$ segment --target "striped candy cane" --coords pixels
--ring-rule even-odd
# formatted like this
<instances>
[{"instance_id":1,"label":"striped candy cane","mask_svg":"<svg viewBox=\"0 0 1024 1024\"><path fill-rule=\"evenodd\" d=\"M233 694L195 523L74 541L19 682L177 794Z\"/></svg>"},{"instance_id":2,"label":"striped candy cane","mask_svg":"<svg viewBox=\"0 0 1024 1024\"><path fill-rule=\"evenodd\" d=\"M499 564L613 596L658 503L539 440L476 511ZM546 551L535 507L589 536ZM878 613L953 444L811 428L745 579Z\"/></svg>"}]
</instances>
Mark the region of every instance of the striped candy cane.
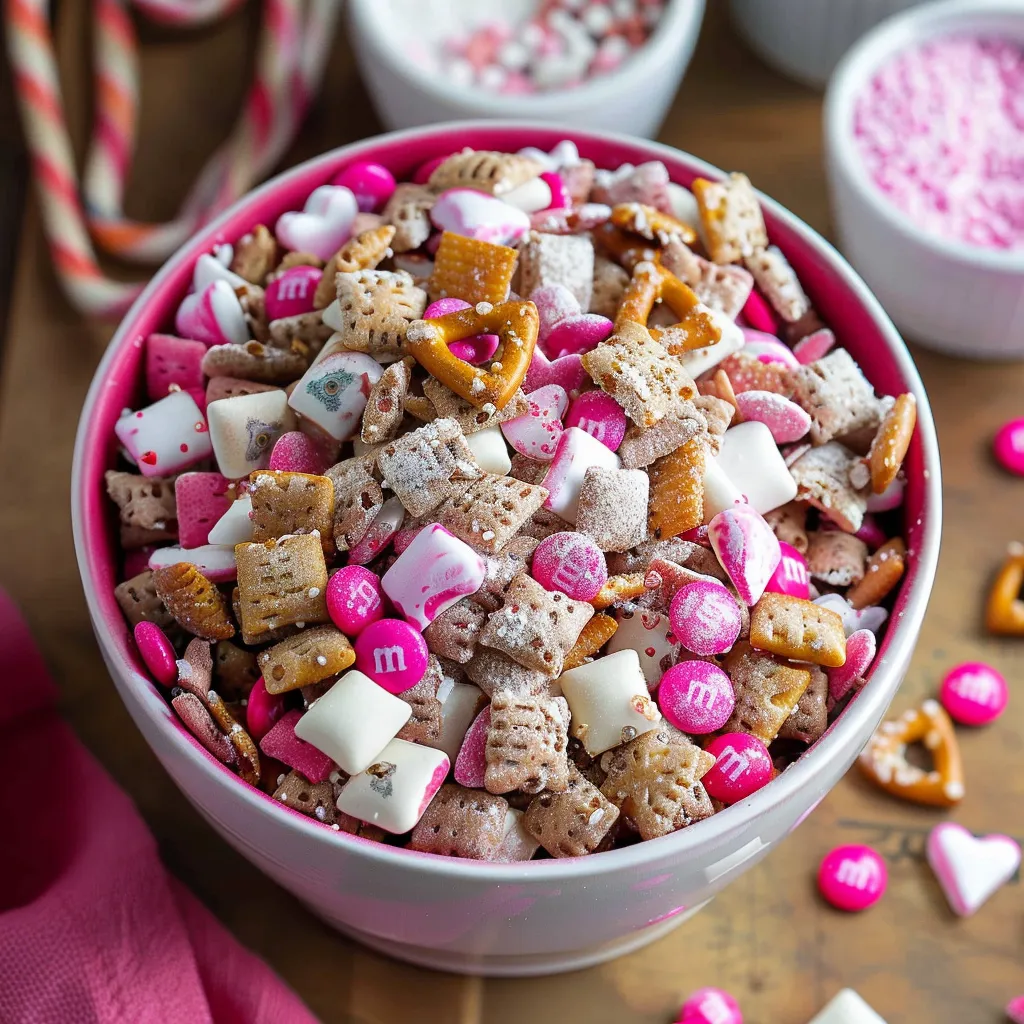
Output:
<instances>
[{"instance_id":1,"label":"striped candy cane","mask_svg":"<svg viewBox=\"0 0 1024 1024\"><path fill-rule=\"evenodd\" d=\"M122 205L135 142L139 101L138 47L126 0L94 0L94 65L95 119L80 191L60 92L46 0L4 0L10 57L41 203L44 225L57 273L73 302L86 313L109 318L121 315L142 287L108 279L99 268L94 245L127 261L156 262L166 258L200 226L247 191L282 158L319 88L339 9L338 0L266 0L254 80L237 123L228 138L204 168L175 219L162 225L128 219ZM243 0L130 0L147 15L167 25L196 26L231 13Z\"/></svg>"}]
</instances>

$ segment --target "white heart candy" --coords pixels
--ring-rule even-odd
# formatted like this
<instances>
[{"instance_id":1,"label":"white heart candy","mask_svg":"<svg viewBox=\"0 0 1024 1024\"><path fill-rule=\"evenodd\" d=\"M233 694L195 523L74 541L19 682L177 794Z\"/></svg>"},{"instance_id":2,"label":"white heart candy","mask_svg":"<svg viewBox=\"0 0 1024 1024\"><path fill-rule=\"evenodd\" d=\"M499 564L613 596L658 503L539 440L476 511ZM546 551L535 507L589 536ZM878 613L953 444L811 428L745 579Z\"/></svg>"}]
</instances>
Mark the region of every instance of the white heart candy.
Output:
<instances>
[{"instance_id":1,"label":"white heart candy","mask_svg":"<svg viewBox=\"0 0 1024 1024\"><path fill-rule=\"evenodd\" d=\"M284 247L293 251L309 252L326 261L330 259L351 235L352 225L358 211L358 205L353 193L347 187L326 185L314 190L307 199L302 212L287 212L279 218L275 227L275 236Z\"/></svg>"},{"instance_id":2,"label":"white heart candy","mask_svg":"<svg viewBox=\"0 0 1024 1024\"><path fill-rule=\"evenodd\" d=\"M176 314L175 329L182 338L202 341L208 345L223 344L243 344L249 340L249 329L242 308L233 288L226 280L218 279L212 281L200 291L189 294L182 301Z\"/></svg>"},{"instance_id":3,"label":"white heart candy","mask_svg":"<svg viewBox=\"0 0 1024 1024\"><path fill-rule=\"evenodd\" d=\"M459 188L445 191L436 200L429 214L434 225L441 230L496 244L512 244L524 236L530 229L531 224L529 216L521 210L495 197L471 189Z\"/></svg>"},{"instance_id":4,"label":"white heart candy","mask_svg":"<svg viewBox=\"0 0 1024 1024\"><path fill-rule=\"evenodd\" d=\"M979 909L982 904L1013 876L1021 862L1021 851L1019 845L1007 836L995 834L977 838L961 826L951 822L944 822L933 828L927 840L926 853L928 861L935 872L953 911L960 916L969 916Z\"/></svg>"}]
</instances>

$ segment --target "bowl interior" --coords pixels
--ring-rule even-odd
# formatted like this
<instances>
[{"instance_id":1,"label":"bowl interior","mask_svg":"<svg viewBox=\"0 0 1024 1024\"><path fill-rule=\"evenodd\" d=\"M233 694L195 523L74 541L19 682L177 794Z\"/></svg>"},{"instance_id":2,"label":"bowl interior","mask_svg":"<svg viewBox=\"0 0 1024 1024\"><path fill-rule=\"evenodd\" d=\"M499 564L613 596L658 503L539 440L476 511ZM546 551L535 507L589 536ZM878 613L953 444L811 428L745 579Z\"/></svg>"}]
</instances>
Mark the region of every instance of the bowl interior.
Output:
<instances>
[{"instance_id":1,"label":"bowl interior","mask_svg":"<svg viewBox=\"0 0 1024 1024\"><path fill-rule=\"evenodd\" d=\"M143 405L142 373L143 343L148 334L165 329L190 284L195 259L218 243L233 242L261 221L272 227L280 213L301 208L307 195L350 162L372 156L402 178L425 160L464 148L516 150L528 145L549 149L568 136L601 168L661 159L675 181L688 186L696 176L721 177L721 171L675 150L622 136L575 132L543 126L473 122L400 132L337 150L297 167L256 190L187 243L156 276L123 321L95 375L79 424L72 484L72 511L76 546L86 597L100 644L113 671L133 690L146 712L159 719L159 728L176 730L182 746L208 765L212 785L221 776L270 808L293 815L299 828L311 828L330 841L361 845L383 856L417 857L437 864L449 859L385 847L323 828L248 786L199 747L171 713L142 664L112 591L120 579L114 511L105 495L103 475L118 459L113 427L123 409ZM864 687L822 739L768 787L776 799L786 799L814 777L815 767L838 749L837 732L870 731L891 700L916 639L934 577L940 530L940 493L938 452L930 409L914 365L893 326L860 279L829 244L771 200L763 197L769 233L793 264L813 302L880 392L894 394L912 390L918 399L918 427L906 460L905 534L912 557L873 668L874 684ZM588 869L608 869L653 843L677 843L680 851L716 833L724 816L730 828L741 815L754 816L767 805L764 789L700 825L646 843L582 860L603 862ZM552 860L512 866L459 861L458 870L486 870L511 875L523 869L557 874L573 870L568 861Z\"/></svg>"}]
</instances>

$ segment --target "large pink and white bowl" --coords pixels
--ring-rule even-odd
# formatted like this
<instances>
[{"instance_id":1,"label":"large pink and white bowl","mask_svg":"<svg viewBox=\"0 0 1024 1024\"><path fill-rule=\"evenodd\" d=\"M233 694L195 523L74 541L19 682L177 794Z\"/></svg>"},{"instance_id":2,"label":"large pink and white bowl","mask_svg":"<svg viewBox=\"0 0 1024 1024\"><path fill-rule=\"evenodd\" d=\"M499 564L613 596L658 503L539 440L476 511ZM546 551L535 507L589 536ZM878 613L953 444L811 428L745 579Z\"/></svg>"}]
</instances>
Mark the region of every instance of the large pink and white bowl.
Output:
<instances>
[{"instance_id":1,"label":"large pink and white bowl","mask_svg":"<svg viewBox=\"0 0 1024 1024\"><path fill-rule=\"evenodd\" d=\"M382 952L429 967L469 973L524 975L563 971L594 964L642 946L672 929L766 855L800 823L845 773L883 716L907 669L931 591L939 548L941 510L939 460L933 421L919 376L898 334L866 286L832 247L798 219L765 198L765 214L772 240L785 251L818 308L879 390L894 394L912 390L918 401L918 427L907 461L905 533L913 557L868 684L815 746L767 787L706 821L663 838L584 858L505 864L466 861L406 851L336 832L273 801L206 754L184 730L144 669L112 593L119 579L114 516L104 493L103 474L117 459L113 427L122 409L140 401L142 344L148 334L165 329L189 284L195 259L218 243L235 241L256 223L273 224L284 211L300 208L306 196L353 160L373 158L401 177L429 158L465 147L513 150L529 145L550 149L567 134L600 167L660 159L678 183L722 173L681 151L619 135L575 132L533 125L479 122L447 125L387 135L341 148L299 166L257 189L192 239L161 269L123 321L100 364L85 403L77 437L72 492L74 536L84 588L99 646L126 707L165 768L205 819L232 846L338 929Z\"/></svg>"}]
</instances>

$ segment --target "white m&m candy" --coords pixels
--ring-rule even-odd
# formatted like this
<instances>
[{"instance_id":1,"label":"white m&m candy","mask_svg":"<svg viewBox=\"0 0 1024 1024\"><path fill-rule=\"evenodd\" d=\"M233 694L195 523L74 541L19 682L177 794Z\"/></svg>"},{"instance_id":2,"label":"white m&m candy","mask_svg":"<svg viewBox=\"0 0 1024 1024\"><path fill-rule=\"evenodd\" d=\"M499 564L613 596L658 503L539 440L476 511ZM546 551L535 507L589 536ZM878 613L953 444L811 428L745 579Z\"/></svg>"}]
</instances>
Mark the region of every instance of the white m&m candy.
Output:
<instances>
[{"instance_id":1,"label":"white m&m candy","mask_svg":"<svg viewBox=\"0 0 1024 1024\"><path fill-rule=\"evenodd\" d=\"M177 391L143 409L128 413L120 418L115 425L115 434L137 464L142 475L149 477L167 476L176 474L211 455L211 435L207 428L207 422L195 401L187 392Z\"/></svg>"},{"instance_id":2,"label":"white m&m candy","mask_svg":"<svg viewBox=\"0 0 1024 1024\"><path fill-rule=\"evenodd\" d=\"M365 771L351 777L342 790L337 801L338 810L393 834L400 834L411 830L418 822L448 774L450 763L445 752L414 743L394 738L380 753Z\"/></svg>"},{"instance_id":3,"label":"white m&m candy","mask_svg":"<svg viewBox=\"0 0 1024 1024\"><path fill-rule=\"evenodd\" d=\"M359 431L370 388L384 373L383 367L368 355L355 352L335 351L314 362L296 385L288 401L289 406L297 413L314 423L336 440L346 440Z\"/></svg>"},{"instance_id":4,"label":"white m&m candy","mask_svg":"<svg viewBox=\"0 0 1024 1024\"><path fill-rule=\"evenodd\" d=\"M287 396L282 389L222 399L212 402L207 409L212 446L221 474L230 479L238 479L268 466L274 444L280 435L294 428L294 418L288 407Z\"/></svg>"}]
</instances>

